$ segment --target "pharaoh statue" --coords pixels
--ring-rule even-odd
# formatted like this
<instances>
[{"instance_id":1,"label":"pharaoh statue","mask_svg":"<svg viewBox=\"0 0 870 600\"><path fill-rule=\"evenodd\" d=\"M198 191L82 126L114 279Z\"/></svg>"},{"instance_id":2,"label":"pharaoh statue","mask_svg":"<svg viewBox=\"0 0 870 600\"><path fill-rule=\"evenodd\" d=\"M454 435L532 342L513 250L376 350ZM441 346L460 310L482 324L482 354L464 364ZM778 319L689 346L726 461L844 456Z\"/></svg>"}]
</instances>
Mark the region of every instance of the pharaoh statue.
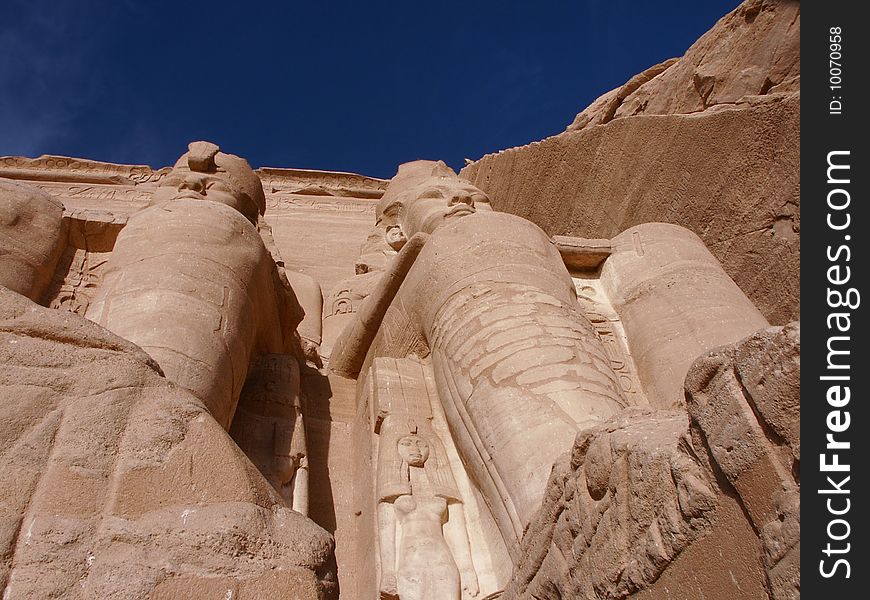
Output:
<instances>
[{"instance_id":1,"label":"pharaoh statue","mask_svg":"<svg viewBox=\"0 0 870 600\"><path fill-rule=\"evenodd\" d=\"M0 395L4 398L0 411L0 587L8 597L130 598L183 597L266 596L277 588L299 590L299 597L318 598L335 594L332 536L288 505L304 510L306 466L298 393L298 338L293 334L302 312L255 226L262 208L263 190L244 160L197 142L181 160L151 206L131 216L116 240L105 277L86 316L40 306L68 239L68 225L62 204L33 187L0 181ZM255 417L276 426L259 472L227 432L240 394ZM240 562L242 554L258 559Z\"/></svg>"},{"instance_id":2,"label":"pharaoh statue","mask_svg":"<svg viewBox=\"0 0 870 600\"><path fill-rule=\"evenodd\" d=\"M602 341L598 314L594 326L577 296L574 280L565 263L576 263L577 248L561 247L534 223L515 215L493 211L485 193L461 180L445 164L418 160L401 166L378 205L377 228L383 232L384 242L398 252L360 303L352 320L337 337L328 364L333 373L365 381L376 357L417 357L430 369L452 439L468 474L483 497L509 550L517 544L540 502L553 463L572 446L576 433L606 420L631 404L666 406L681 403L680 385L691 362L704 350L737 340L767 323L694 234L676 226L657 224L640 226L616 237L611 258L586 277L614 301L608 309L624 316L625 353L634 357L644 394L628 393L614 369L624 365Z\"/></svg>"},{"instance_id":3,"label":"pharaoh statue","mask_svg":"<svg viewBox=\"0 0 870 600\"><path fill-rule=\"evenodd\" d=\"M218 421L236 440L289 505L305 514L307 510L307 475L304 427L302 423L298 358L317 357L320 319L320 289L315 281L301 274L290 274L308 310L304 311L281 263L273 257L271 230L261 218L266 206L262 183L244 159L222 152L210 142L194 142L155 191L151 206L132 215L118 236L105 268L103 281L84 316L138 345L157 361L166 376L200 398Z\"/></svg>"},{"instance_id":4,"label":"pharaoh statue","mask_svg":"<svg viewBox=\"0 0 870 600\"><path fill-rule=\"evenodd\" d=\"M132 215L117 238L100 287L85 316L144 349L157 361L166 376L201 399L224 429L229 429L252 357L259 355L288 353L291 336L303 315L293 291L280 280L274 263L255 225L266 206L261 182L243 158L219 152L217 145L195 141L157 188L151 206Z\"/></svg>"},{"instance_id":5,"label":"pharaoh statue","mask_svg":"<svg viewBox=\"0 0 870 600\"><path fill-rule=\"evenodd\" d=\"M456 444L472 478L482 489L505 539L517 541L541 497L552 463L571 443L579 428L609 417L627 405L601 343L588 319L578 309L573 283L554 244L540 228L521 217L492 211L486 196L439 163L420 162L402 166L382 199L378 210L388 243L401 250L378 290L369 295L355 322L345 329L333 350L330 367L339 374L354 375L361 370L366 354L402 357L411 354L430 357L439 396ZM369 310L380 304L384 313L372 317Z\"/></svg>"}]
</instances>

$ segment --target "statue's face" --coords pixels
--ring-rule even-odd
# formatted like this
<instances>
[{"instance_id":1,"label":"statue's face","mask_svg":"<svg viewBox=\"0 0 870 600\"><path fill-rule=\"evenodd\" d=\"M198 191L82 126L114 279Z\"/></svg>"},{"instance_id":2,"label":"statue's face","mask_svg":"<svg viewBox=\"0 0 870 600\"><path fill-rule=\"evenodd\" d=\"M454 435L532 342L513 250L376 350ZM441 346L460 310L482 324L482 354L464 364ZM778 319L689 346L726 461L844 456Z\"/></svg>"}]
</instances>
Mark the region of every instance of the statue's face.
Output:
<instances>
[{"instance_id":1,"label":"statue's face","mask_svg":"<svg viewBox=\"0 0 870 600\"><path fill-rule=\"evenodd\" d=\"M428 458L430 453L430 449L428 443L422 438L416 435L410 435L399 438L398 445L398 451L403 460L409 465L415 467L422 467Z\"/></svg>"},{"instance_id":2,"label":"statue's face","mask_svg":"<svg viewBox=\"0 0 870 600\"><path fill-rule=\"evenodd\" d=\"M265 196L260 179L245 160L237 156L220 152L218 145L205 141L196 141L188 145L188 152L182 155L168 175L163 179L154 194L152 205L178 199L207 200L223 204L231 207L243 215L251 222L257 224L258 216L265 211Z\"/></svg>"},{"instance_id":3,"label":"statue's face","mask_svg":"<svg viewBox=\"0 0 870 600\"><path fill-rule=\"evenodd\" d=\"M207 173L192 171L186 166L176 166L161 182L154 194L153 204L169 200L184 198L213 201L232 207L252 221L256 222L257 210L250 198L235 186L227 174L220 171L211 173Z\"/></svg>"},{"instance_id":4,"label":"statue's face","mask_svg":"<svg viewBox=\"0 0 870 600\"><path fill-rule=\"evenodd\" d=\"M404 235L408 238L419 232L432 233L443 224L451 220L472 214L479 210L492 210L487 196L480 190L468 184L444 177L446 178L435 178L410 190L404 202L401 219L401 225Z\"/></svg>"}]
</instances>

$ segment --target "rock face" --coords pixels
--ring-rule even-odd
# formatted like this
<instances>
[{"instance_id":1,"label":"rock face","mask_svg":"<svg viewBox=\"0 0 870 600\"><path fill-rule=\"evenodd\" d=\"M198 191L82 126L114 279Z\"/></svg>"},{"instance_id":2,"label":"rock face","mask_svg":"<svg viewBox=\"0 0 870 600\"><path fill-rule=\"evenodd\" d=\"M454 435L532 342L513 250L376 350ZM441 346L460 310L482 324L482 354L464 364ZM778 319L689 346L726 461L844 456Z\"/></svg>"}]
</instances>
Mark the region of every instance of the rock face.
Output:
<instances>
[{"instance_id":1,"label":"rock face","mask_svg":"<svg viewBox=\"0 0 870 600\"><path fill-rule=\"evenodd\" d=\"M284 507L283 501L194 396L163 378L155 362L137 347L77 315L41 307L0 286L0 395L4 400L0 408L0 549L0 584L10 597L119 598L182 597L223 598L232 591L233 597L281 597L280 589L295 589L299 598L323 598L334 586L331 536L301 515Z\"/></svg>"},{"instance_id":2,"label":"rock face","mask_svg":"<svg viewBox=\"0 0 870 600\"><path fill-rule=\"evenodd\" d=\"M593 125L605 124L615 119L639 115L673 115L698 113L717 106L746 104L764 95L790 95L800 92L800 52L799 2L790 0L748 0L724 17L680 58L671 59L650 68L631 79L621 87L602 96L575 118L566 131L578 131Z\"/></svg>"},{"instance_id":3,"label":"rock face","mask_svg":"<svg viewBox=\"0 0 870 600\"><path fill-rule=\"evenodd\" d=\"M542 506L523 537L521 558L502 598L625 598L650 599L693 598L799 599L799 487L796 465L799 460L799 324L765 329L736 344L720 348L698 359L686 380L687 411L630 411L578 435L571 454L555 465Z\"/></svg>"},{"instance_id":4,"label":"rock face","mask_svg":"<svg viewBox=\"0 0 870 600\"><path fill-rule=\"evenodd\" d=\"M63 248L66 235L66 225L63 221L64 206L47 194L31 187L0 179L0 284L27 297L37 301L41 298L52 279Z\"/></svg>"},{"instance_id":5,"label":"rock face","mask_svg":"<svg viewBox=\"0 0 870 600\"><path fill-rule=\"evenodd\" d=\"M799 127L800 121L799 2L788 0L749 0L721 20L680 58L656 65L595 101L580 113L565 133L526 146L493 153L464 168L459 175L488 193L495 208L528 218L550 233L609 238L633 225L656 221L676 223L697 233L732 277L771 323L783 324L799 317Z\"/></svg>"}]
</instances>

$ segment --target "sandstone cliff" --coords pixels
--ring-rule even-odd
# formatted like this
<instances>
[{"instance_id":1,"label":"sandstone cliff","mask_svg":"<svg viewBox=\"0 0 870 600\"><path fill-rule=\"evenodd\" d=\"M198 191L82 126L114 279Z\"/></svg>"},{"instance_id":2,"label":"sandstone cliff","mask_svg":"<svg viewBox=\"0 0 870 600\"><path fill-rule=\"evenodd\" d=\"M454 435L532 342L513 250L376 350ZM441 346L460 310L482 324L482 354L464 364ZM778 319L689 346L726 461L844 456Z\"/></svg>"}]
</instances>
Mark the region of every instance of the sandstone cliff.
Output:
<instances>
[{"instance_id":1,"label":"sandstone cliff","mask_svg":"<svg viewBox=\"0 0 870 600\"><path fill-rule=\"evenodd\" d=\"M656 65L599 98L577 116L565 133L528 145L487 155L459 173L491 196L495 208L521 215L537 223L549 233L609 238L629 227L645 222L662 221L689 227L701 237L728 272L771 322L782 324L799 317L800 209L799 189L800 65L799 58L800 4L792 0L747 0L704 35L681 57Z\"/></svg>"}]
</instances>

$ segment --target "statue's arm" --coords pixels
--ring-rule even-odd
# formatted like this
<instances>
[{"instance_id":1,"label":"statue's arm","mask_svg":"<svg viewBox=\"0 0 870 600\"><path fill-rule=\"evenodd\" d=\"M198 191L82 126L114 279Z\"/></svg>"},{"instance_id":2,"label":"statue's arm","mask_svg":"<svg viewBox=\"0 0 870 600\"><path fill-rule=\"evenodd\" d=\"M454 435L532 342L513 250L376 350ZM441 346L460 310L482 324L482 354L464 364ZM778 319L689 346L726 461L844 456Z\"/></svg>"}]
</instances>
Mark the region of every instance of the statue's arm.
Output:
<instances>
[{"instance_id":1,"label":"statue's arm","mask_svg":"<svg viewBox=\"0 0 870 600\"><path fill-rule=\"evenodd\" d=\"M395 509L392 503L381 501L378 506L378 529L380 553L381 577L380 592L388 597L397 596L396 567L396 520Z\"/></svg>"},{"instance_id":2,"label":"statue's arm","mask_svg":"<svg viewBox=\"0 0 870 600\"><path fill-rule=\"evenodd\" d=\"M472 560L465 514L463 504L451 501L448 505L448 522L449 526L445 528L445 533L449 538L450 546L453 551L456 564L460 572L462 587L470 596L476 596L479 591L479 586Z\"/></svg>"},{"instance_id":3,"label":"statue's arm","mask_svg":"<svg viewBox=\"0 0 870 600\"><path fill-rule=\"evenodd\" d=\"M424 233L418 233L409 240L395 258L390 267L383 275L374 291L365 299L352 324L347 327L338 338L333 348L330 360L330 369L337 374L347 377L357 377L369 348L380 326L385 314L407 274L423 247L429 236Z\"/></svg>"},{"instance_id":4,"label":"statue's arm","mask_svg":"<svg viewBox=\"0 0 870 600\"><path fill-rule=\"evenodd\" d=\"M322 319L323 297L321 287L318 281L309 275L295 271L285 270L285 274L304 313L302 319L297 328L302 344L305 358L311 361L315 364L319 363L319 350L322 340Z\"/></svg>"}]
</instances>

